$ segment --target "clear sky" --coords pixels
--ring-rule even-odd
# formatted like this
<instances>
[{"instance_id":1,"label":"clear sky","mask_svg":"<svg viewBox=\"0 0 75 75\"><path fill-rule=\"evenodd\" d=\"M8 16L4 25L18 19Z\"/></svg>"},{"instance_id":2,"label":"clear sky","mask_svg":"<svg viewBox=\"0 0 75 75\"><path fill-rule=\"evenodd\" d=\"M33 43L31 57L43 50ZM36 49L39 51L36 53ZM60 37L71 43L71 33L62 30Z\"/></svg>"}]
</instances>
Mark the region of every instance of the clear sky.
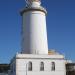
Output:
<instances>
[{"instance_id":1,"label":"clear sky","mask_svg":"<svg viewBox=\"0 0 75 75\"><path fill-rule=\"evenodd\" d=\"M54 49L59 52L65 55L66 59L73 59L71 60L75 61L75 0L40 0L42 1L42 5L46 8L48 12L47 17L47 23L48 39L49 49ZM21 49L20 42L21 44L21 28L22 22L21 17L19 13L21 8L22 8L26 5L24 0L0 0L0 63L9 63L11 59L16 53L17 51L18 53Z\"/></svg>"}]
</instances>

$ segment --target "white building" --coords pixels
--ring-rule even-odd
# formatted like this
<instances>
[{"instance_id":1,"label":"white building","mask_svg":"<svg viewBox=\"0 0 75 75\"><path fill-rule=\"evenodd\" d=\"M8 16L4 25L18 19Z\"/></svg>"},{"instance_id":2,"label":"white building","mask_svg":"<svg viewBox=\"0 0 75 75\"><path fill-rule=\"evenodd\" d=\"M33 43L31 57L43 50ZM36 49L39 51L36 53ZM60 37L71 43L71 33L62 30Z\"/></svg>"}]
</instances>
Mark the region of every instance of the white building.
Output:
<instances>
[{"instance_id":1,"label":"white building","mask_svg":"<svg viewBox=\"0 0 75 75\"><path fill-rule=\"evenodd\" d=\"M47 12L46 9L44 9L41 5L41 1L39 0L26 0L27 3L26 8L22 9L21 14L23 22L22 25L23 23L22 28L22 49L21 53L17 54L16 55L11 61L10 66L11 64L11 70L9 71L9 75L66 75L66 71L65 64L66 62L64 56L55 52L51 51L50 51L48 55L48 47L47 38L46 23L46 16Z\"/></svg>"}]
</instances>

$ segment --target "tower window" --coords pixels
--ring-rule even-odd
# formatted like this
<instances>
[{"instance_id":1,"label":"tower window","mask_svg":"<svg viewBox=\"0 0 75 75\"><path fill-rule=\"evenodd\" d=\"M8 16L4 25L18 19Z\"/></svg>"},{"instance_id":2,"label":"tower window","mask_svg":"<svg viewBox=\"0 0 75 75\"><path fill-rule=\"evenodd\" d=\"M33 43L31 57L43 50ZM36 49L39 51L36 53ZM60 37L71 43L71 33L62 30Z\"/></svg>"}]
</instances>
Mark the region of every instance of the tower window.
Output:
<instances>
[{"instance_id":1,"label":"tower window","mask_svg":"<svg viewBox=\"0 0 75 75\"><path fill-rule=\"evenodd\" d=\"M51 70L54 71L55 71L55 62L52 62L52 65Z\"/></svg>"},{"instance_id":2,"label":"tower window","mask_svg":"<svg viewBox=\"0 0 75 75\"><path fill-rule=\"evenodd\" d=\"M44 62L41 62L40 65L40 71L44 71Z\"/></svg>"},{"instance_id":3,"label":"tower window","mask_svg":"<svg viewBox=\"0 0 75 75\"><path fill-rule=\"evenodd\" d=\"M29 62L28 65L28 71L32 71L32 62Z\"/></svg>"}]
</instances>

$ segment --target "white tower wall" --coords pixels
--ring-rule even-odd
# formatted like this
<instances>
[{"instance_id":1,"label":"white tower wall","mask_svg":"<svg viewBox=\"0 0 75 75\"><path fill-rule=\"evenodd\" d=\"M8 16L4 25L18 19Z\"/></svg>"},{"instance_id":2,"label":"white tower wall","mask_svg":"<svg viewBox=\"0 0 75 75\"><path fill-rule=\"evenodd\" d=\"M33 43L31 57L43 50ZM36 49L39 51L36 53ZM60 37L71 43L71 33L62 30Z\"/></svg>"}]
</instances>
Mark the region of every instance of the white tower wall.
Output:
<instances>
[{"instance_id":1,"label":"white tower wall","mask_svg":"<svg viewBox=\"0 0 75 75\"><path fill-rule=\"evenodd\" d=\"M28 8L23 11L22 16L23 20L22 35L22 53L31 54L48 54L48 47L47 38L46 23L46 12L45 14L44 10L40 5L40 3L36 5L37 2L33 2L31 6L31 8Z\"/></svg>"}]
</instances>

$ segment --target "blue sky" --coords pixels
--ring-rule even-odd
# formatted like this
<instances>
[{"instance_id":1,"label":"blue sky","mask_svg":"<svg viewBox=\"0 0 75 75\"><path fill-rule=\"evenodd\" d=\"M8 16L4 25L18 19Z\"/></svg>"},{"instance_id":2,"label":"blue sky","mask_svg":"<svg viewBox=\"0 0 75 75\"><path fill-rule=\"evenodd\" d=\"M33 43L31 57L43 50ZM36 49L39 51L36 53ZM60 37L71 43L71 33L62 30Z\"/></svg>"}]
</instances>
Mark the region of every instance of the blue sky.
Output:
<instances>
[{"instance_id":1,"label":"blue sky","mask_svg":"<svg viewBox=\"0 0 75 75\"><path fill-rule=\"evenodd\" d=\"M75 0L42 0L42 5L46 8L48 12L47 17L47 23L48 39L49 49L54 49L59 52L65 55L66 59L70 59L74 61L75 61ZM0 0L0 63L9 63L11 59L16 53L16 52L20 52L21 48L21 28L22 22L21 17L19 13L20 9L24 7L26 6L24 5L26 5L24 0Z\"/></svg>"}]
</instances>

